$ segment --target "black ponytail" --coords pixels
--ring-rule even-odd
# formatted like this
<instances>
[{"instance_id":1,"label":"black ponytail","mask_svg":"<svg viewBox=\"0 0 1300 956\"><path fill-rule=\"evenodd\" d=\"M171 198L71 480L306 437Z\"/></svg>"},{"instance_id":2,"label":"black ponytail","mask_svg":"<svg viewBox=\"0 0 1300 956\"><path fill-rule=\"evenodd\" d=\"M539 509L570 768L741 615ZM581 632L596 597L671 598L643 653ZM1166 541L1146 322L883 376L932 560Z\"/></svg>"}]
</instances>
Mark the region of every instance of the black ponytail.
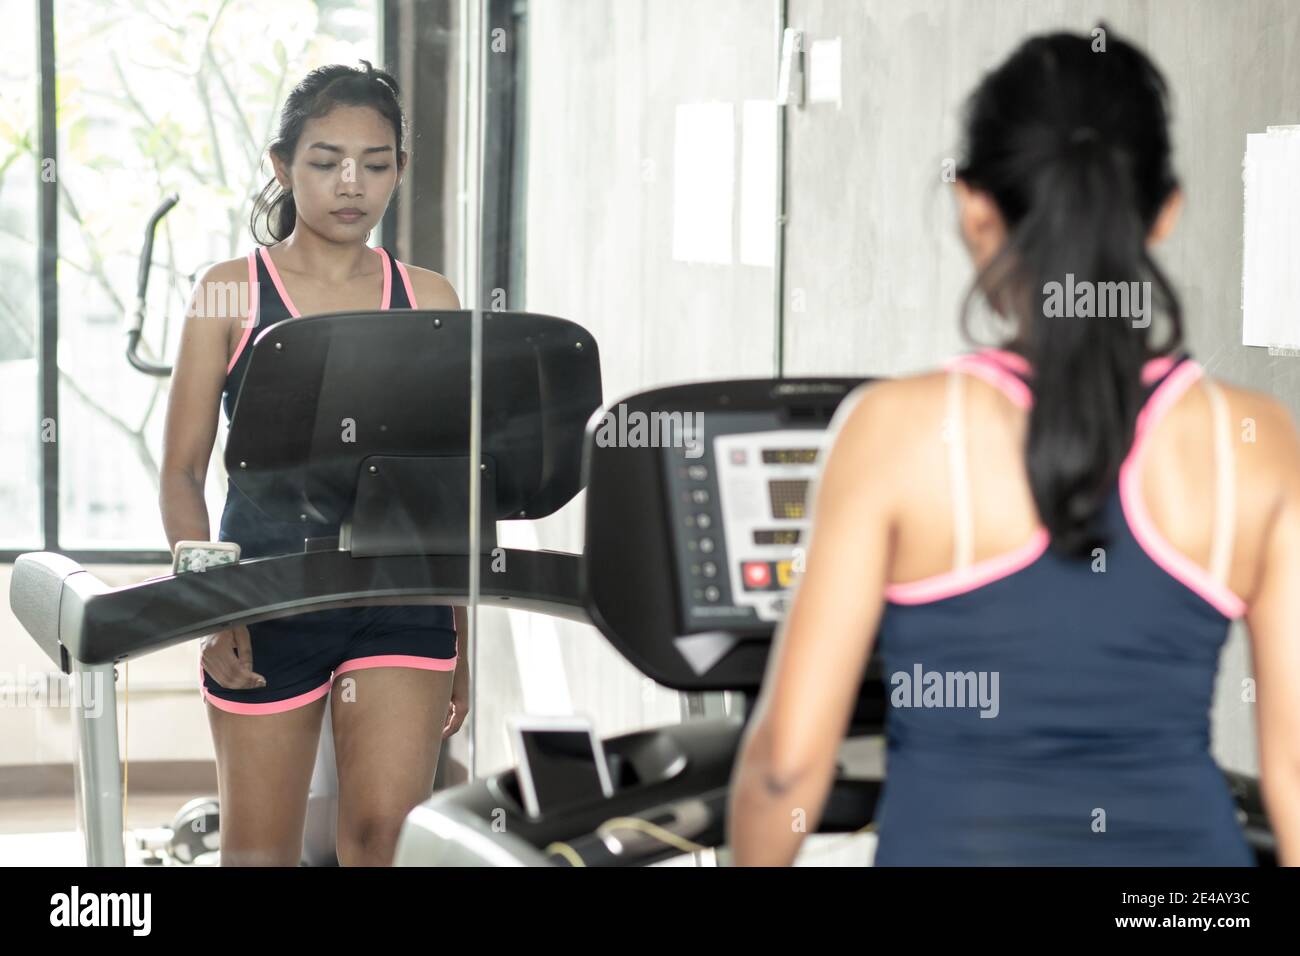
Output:
<instances>
[{"instance_id":1,"label":"black ponytail","mask_svg":"<svg viewBox=\"0 0 1300 956\"><path fill-rule=\"evenodd\" d=\"M326 115L337 105L366 106L374 108L393 125L398 160L406 151L406 123L396 80L387 72L374 69L368 61L362 60L363 69L336 64L320 67L310 72L290 93L281 112L277 135L269 149L287 165L291 163L306 120ZM297 213L292 193L282 189L273 176L256 198L250 218L250 230L255 241L263 245L271 245L288 237L294 229Z\"/></svg>"},{"instance_id":2,"label":"black ponytail","mask_svg":"<svg viewBox=\"0 0 1300 956\"><path fill-rule=\"evenodd\" d=\"M969 339L970 300L978 290L1014 327L1007 347L1030 361L1034 399L1026 441L1026 466L1036 508L1058 554L1084 555L1105 542L1097 520L1132 442L1142 395L1141 371L1145 361L1182 345L1182 310L1172 286L1147 251L1147 235L1177 183L1171 169L1166 83L1148 58L1101 25L1101 40L1064 33L1030 38L978 86L968 105L965 155L958 178L991 195L1007 223L1008 243L976 280L963 310L963 330ZM1094 304L1104 306L1103 295L1126 306L1118 316L1073 317L1070 289L1084 289L1090 283ZM1154 344L1152 314L1164 316L1168 332L1159 347ZM1150 288L1144 316L1125 292Z\"/></svg>"}]
</instances>

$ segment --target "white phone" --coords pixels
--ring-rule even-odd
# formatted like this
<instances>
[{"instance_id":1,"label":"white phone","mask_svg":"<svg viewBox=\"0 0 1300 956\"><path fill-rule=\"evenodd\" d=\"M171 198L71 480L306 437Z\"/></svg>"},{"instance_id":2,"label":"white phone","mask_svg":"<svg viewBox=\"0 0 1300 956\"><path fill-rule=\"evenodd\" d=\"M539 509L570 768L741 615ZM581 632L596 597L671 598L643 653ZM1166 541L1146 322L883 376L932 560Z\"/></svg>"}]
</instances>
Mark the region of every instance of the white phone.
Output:
<instances>
[{"instance_id":1,"label":"white phone","mask_svg":"<svg viewBox=\"0 0 1300 956\"><path fill-rule=\"evenodd\" d=\"M590 718L583 715L552 717L513 715L507 720L517 764L517 774L525 809L529 816L535 818L573 803L580 803L612 797L613 790L603 747Z\"/></svg>"},{"instance_id":2,"label":"white phone","mask_svg":"<svg viewBox=\"0 0 1300 956\"><path fill-rule=\"evenodd\" d=\"M237 542L181 540L177 542L174 551L173 574L205 571L211 568L239 562L240 546Z\"/></svg>"}]
</instances>

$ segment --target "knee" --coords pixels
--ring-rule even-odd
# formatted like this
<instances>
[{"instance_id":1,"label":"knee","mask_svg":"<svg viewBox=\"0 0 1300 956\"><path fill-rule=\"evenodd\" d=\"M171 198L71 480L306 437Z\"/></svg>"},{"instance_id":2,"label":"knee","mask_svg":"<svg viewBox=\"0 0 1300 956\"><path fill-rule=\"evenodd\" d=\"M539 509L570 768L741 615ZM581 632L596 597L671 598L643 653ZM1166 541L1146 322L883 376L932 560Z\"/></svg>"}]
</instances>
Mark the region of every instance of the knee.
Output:
<instances>
[{"instance_id":1,"label":"knee","mask_svg":"<svg viewBox=\"0 0 1300 956\"><path fill-rule=\"evenodd\" d=\"M398 836L406 814L394 812L390 814L373 814L356 819L339 822L337 846L339 863L343 866L391 866L395 852Z\"/></svg>"}]
</instances>

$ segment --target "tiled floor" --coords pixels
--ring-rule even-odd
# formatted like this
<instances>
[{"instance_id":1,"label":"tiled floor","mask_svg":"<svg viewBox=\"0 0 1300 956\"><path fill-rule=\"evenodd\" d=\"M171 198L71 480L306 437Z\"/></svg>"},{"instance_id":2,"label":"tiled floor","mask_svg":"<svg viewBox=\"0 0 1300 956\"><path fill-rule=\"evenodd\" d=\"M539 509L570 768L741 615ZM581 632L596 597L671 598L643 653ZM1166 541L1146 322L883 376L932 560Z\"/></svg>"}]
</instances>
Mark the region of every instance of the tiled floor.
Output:
<instances>
[{"instance_id":1,"label":"tiled floor","mask_svg":"<svg viewBox=\"0 0 1300 956\"><path fill-rule=\"evenodd\" d=\"M84 849L80 833L74 829L72 800L29 800L0 800L0 850L0 866L84 866ZM875 834L856 835L815 835L807 839L796 866L869 866L875 850ZM127 833L128 865L145 865L137 849L136 835L148 836L149 829L168 825L174 814L192 795L152 795L132 799L128 808L131 830ZM694 857L685 855L659 865L691 866L696 864ZM711 854L705 854L699 865L716 865Z\"/></svg>"},{"instance_id":2,"label":"tiled floor","mask_svg":"<svg viewBox=\"0 0 1300 956\"><path fill-rule=\"evenodd\" d=\"M75 801L71 796L64 798L34 798L0 800L0 866L84 866L84 848L81 834L76 830ZM128 865L143 865L142 854L133 850L137 845L137 836L147 837L156 828L169 826L175 814L194 794L160 794L130 795L126 809Z\"/></svg>"},{"instance_id":3,"label":"tiled floor","mask_svg":"<svg viewBox=\"0 0 1300 956\"><path fill-rule=\"evenodd\" d=\"M75 803L70 794L65 798L0 799L0 866L84 866L84 850L81 836L76 828ZM126 810L128 865L144 865L136 837L148 837L153 829L169 826L177 811L197 794L191 793L163 794L130 794ZM876 839L873 833L814 835L807 838L796 866L868 866L874 856ZM841 758L856 772L878 772L882 765L881 745L877 739L846 745ZM695 857L688 855L666 861L666 865L695 865ZM699 865L714 865L713 854L704 854Z\"/></svg>"}]
</instances>

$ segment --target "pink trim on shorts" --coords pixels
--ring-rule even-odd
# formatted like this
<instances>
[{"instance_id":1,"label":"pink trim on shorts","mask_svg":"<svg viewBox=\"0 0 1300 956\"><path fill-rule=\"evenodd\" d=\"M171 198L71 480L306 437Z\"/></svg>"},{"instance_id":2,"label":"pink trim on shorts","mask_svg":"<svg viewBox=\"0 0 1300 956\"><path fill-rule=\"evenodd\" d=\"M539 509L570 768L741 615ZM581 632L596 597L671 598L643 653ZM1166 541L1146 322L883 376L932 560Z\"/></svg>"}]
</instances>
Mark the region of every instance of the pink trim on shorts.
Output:
<instances>
[{"instance_id":1,"label":"pink trim on shorts","mask_svg":"<svg viewBox=\"0 0 1300 956\"><path fill-rule=\"evenodd\" d=\"M200 687L202 699L218 709L226 712L244 715L264 715L284 712L302 707L315 701L326 695L331 687L332 681L327 681L318 687L298 695L283 700L258 703L250 703L230 701L210 693L204 684L204 670L200 661L199 668Z\"/></svg>"},{"instance_id":2,"label":"pink trim on shorts","mask_svg":"<svg viewBox=\"0 0 1300 956\"><path fill-rule=\"evenodd\" d=\"M363 658L356 658L346 661L334 671L334 678L349 671L383 667L395 667L442 671L455 671L457 658L455 657L445 659L424 657L412 655L377 655Z\"/></svg>"}]
</instances>

